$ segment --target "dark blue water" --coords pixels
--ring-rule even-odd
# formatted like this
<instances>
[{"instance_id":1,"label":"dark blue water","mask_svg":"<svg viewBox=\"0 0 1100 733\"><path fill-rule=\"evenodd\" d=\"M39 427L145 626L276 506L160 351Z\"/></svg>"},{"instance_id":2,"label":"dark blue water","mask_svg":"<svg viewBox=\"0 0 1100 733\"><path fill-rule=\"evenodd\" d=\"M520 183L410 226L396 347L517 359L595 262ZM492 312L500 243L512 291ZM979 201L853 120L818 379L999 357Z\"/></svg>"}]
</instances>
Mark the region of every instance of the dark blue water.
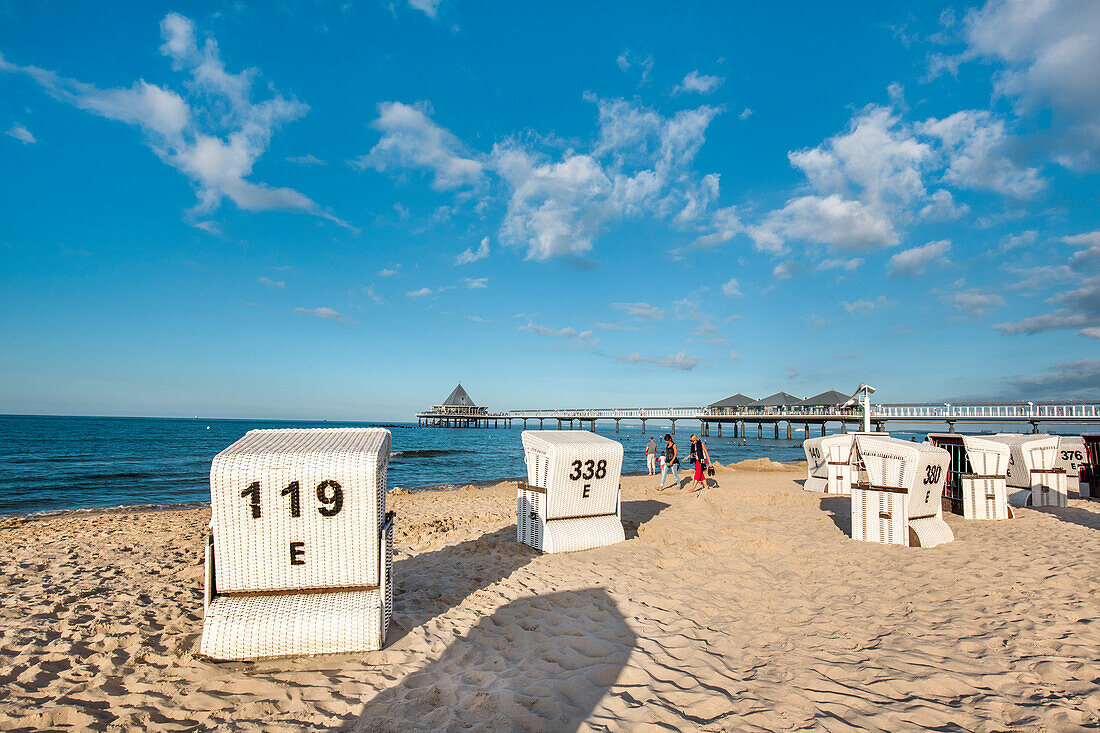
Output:
<instances>
[{"instance_id":1,"label":"dark blue water","mask_svg":"<svg viewBox=\"0 0 1100 733\"><path fill-rule=\"evenodd\" d=\"M0 516L110 507L190 504L209 501L209 467L214 455L254 428L367 426L372 423L80 417L0 416ZM519 429L453 429L419 428L414 425L391 428L393 453L388 474L389 488L444 487L526 476ZM748 438L748 446L729 438L707 437L711 458L724 464L746 459L766 457L778 462L804 460L800 432L793 441ZM638 427L625 427L616 436L613 425L601 426L597 432L622 441L625 448L624 472L645 472L644 448L649 436L643 436ZM687 454L689 432L683 424L676 438L682 453ZM649 435L655 435L668 429L649 424Z\"/></svg>"}]
</instances>

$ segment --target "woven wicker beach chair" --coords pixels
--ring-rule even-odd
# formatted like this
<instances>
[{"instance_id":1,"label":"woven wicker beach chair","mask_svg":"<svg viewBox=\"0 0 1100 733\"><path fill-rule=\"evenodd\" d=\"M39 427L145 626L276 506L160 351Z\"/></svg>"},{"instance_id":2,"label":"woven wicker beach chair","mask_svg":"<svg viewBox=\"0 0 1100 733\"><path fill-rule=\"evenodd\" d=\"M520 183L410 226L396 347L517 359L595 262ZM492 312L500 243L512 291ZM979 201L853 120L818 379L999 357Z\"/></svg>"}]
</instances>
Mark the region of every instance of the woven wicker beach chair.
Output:
<instances>
[{"instance_id":1,"label":"woven wicker beach chair","mask_svg":"<svg viewBox=\"0 0 1100 733\"><path fill-rule=\"evenodd\" d=\"M613 544L625 540L621 516L621 498L620 481L624 447L617 441L585 431L529 431L521 433L529 479L519 487L517 499L517 541L547 553L569 552Z\"/></svg>"},{"instance_id":2,"label":"woven wicker beach chair","mask_svg":"<svg viewBox=\"0 0 1100 733\"><path fill-rule=\"evenodd\" d=\"M1008 502L1015 506L1048 506L1067 507L1067 487L1065 470L1056 466L1058 436L1039 434L1004 434L991 435L988 439L1008 445L1011 455L1007 474Z\"/></svg>"},{"instance_id":3,"label":"woven wicker beach chair","mask_svg":"<svg viewBox=\"0 0 1100 733\"><path fill-rule=\"evenodd\" d=\"M943 498L950 503L951 511L969 520L996 520L1012 518L1013 514L1007 500L1007 474L1011 452L1006 444L973 436L946 433L927 435L928 442L947 451L951 457Z\"/></svg>"},{"instance_id":4,"label":"woven wicker beach chair","mask_svg":"<svg viewBox=\"0 0 1100 733\"><path fill-rule=\"evenodd\" d=\"M851 462L854 434L840 434L807 439L803 445L808 465L808 478L803 489L832 494L849 495L851 492L853 473Z\"/></svg>"},{"instance_id":5,"label":"woven wicker beach chair","mask_svg":"<svg viewBox=\"0 0 1100 733\"><path fill-rule=\"evenodd\" d=\"M204 623L200 653L218 660L238 660L277 656L378 650L383 646L392 610L392 513L386 514L386 475L392 436L382 428L253 430L215 457L211 469L211 532L207 539Z\"/></svg>"},{"instance_id":6,"label":"woven wicker beach chair","mask_svg":"<svg viewBox=\"0 0 1100 733\"><path fill-rule=\"evenodd\" d=\"M884 436L861 434L855 437L854 459L857 475L852 490L852 533L855 540L912 546L931 547L954 540L953 533L942 517L941 498L950 457L946 451L926 443L920 444Z\"/></svg>"},{"instance_id":7,"label":"woven wicker beach chair","mask_svg":"<svg viewBox=\"0 0 1100 733\"><path fill-rule=\"evenodd\" d=\"M1063 469L1066 473L1067 491L1076 491L1083 498L1088 498L1088 487L1082 488L1081 483L1081 474L1088 464L1087 454L1084 441L1081 436L1073 436L1063 435L1058 437L1058 445L1054 467Z\"/></svg>"}]
</instances>

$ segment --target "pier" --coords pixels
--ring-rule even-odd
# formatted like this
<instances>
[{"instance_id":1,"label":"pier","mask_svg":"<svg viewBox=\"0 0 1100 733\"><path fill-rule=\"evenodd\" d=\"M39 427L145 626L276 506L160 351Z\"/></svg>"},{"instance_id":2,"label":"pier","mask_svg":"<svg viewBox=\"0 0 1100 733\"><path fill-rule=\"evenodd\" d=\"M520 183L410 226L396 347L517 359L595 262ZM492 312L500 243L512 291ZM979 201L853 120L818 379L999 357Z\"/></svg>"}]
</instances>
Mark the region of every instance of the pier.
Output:
<instances>
[{"instance_id":1,"label":"pier","mask_svg":"<svg viewBox=\"0 0 1100 733\"><path fill-rule=\"evenodd\" d=\"M548 424L559 429L595 429L598 421L614 421L617 433L622 420L639 421L645 434L648 421L669 425L669 432L675 433L677 422L697 422L701 435L725 435L736 438L763 437L792 439L793 428L800 425L806 438L815 430L824 435L828 424L839 424L841 431L858 430L864 418L860 407L818 407L798 406L754 407L746 405L739 407L612 408L547 410L513 410L505 413L511 420L522 421L524 427L536 423L541 428ZM1027 427L1036 434L1044 424L1093 426L1100 430L1100 401L1042 401L1026 402L905 403L871 405L870 422L875 431L887 431L890 424L946 424L949 432L955 432L957 424L977 424Z\"/></svg>"}]
</instances>

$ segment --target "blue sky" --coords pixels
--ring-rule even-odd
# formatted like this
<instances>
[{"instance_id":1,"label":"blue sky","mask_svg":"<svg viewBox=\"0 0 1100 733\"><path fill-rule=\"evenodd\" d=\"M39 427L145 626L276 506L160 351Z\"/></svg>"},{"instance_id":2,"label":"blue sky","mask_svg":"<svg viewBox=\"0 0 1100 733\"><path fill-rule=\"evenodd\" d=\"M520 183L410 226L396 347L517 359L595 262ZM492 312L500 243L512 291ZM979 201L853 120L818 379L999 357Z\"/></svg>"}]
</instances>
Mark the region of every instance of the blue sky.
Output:
<instances>
[{"instance_id":1,"label":"blue sky","mask_svg":"<svg viewBox=\"0 0 1100 733\"><path fill-rule=\"evenodd\" d=\"M782 389L802 396L870 381L885 402L987 397L1100 398L1100 3L1066 1L773 7L765 3L698 3L684 9L661 3L546 4L413 0L406 2L326 2L69 5L8 2L0 10L0 321L0 412L399 419L446 396L457 380L490 408L705 404L737 391L761 397Z\"/></svg>"}]
</instances>

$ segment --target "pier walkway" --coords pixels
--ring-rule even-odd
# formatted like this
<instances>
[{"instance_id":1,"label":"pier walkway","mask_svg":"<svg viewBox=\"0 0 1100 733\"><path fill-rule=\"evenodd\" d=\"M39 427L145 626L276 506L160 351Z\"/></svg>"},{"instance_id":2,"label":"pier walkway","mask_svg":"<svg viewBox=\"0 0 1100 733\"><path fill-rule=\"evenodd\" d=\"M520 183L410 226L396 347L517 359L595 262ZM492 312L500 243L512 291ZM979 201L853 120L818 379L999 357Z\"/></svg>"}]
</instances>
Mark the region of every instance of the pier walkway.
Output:
<instances>
[{"instance_id":1,"label":"pier walkway","mask_svg":"<svg viewBox=\"0 0 1100 733\"><path fill-rule=\"evenodd\" d=\"M617 433L622 420L640 422L644 433L648 422L668 423L673 434L678 421L698 421L701 435L710 435L714 428L720 437L725 427L728 437L748 437L750 426L755 426L756 437L764 438L765 426L770 426L771 437L778 439L784 426L787 440L791 438L793 424L803 426L803 435L810 436L811 426L817 426L823 435L828 423L839 423L844 433L853 425L857 430L863 418L861 406L843 408L750 408L675 407L514 410L494 416L511 428L513 421L521 421L525 428L534 423L541 427L595 429L597 421L614 421ZM1100 431L1100 401L1039 401L1020 402L906 403L871 405L870 421L876 430L886 431L889 424L926 425L934 424L945 425L953 433L957 424L1003 425L1007 431L1028 425L1037 434L1043 424L1094 426Z\"/></svg>"}]
</instances>

